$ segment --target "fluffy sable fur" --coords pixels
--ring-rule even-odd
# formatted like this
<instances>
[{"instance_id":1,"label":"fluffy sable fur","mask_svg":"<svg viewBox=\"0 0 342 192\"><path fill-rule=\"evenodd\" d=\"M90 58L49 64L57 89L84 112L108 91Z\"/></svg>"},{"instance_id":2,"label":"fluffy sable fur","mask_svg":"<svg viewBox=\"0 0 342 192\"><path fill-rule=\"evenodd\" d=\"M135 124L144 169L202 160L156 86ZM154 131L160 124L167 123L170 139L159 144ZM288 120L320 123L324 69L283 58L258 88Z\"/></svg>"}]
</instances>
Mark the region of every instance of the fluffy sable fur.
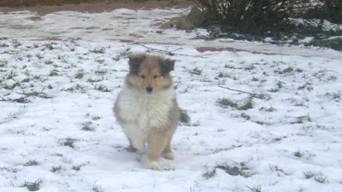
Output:
<instances>
[{"instance_id":1,"label":"fluffy sable fur","mask_svg":"<svg viewBox=\"0 0 342 192\"><path fill-rule=\"evenodd\" d=\"M174 91L172 79L170 73L174 68L175 61L158 56L143 54L138 54L129 56L129 72L126 77L124 85L116 100L114 107L114 113L118 122L121 126L129 141L129 150L141 153L145 150L145 144L147 143L148 166L152 169L159 169L159 160L161 155L167 159L173 159L174 157L171 147L171 143L172 137L178 125L179 121L189 121L189 117L179 108Z\"/></svg>"}]
</instances>

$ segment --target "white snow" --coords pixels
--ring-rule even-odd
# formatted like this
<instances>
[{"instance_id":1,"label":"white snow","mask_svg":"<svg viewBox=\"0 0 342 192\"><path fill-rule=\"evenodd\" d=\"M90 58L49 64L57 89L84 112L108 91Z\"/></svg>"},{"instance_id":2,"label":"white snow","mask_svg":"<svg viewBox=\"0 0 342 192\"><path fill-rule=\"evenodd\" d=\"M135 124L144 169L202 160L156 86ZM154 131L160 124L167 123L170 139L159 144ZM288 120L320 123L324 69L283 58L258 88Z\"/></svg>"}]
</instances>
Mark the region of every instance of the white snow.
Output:
<instances>
[{"instance_id":1,"label":"white snow","mask_svg":"<svg viewBox=\"0 0 342 192\"><path fill-rule=\"evenodd\" d=\"M337 59L342 59L341 53L329 49L313 48L304 49L294 46L290 47L254 42L240 41L236 41L229 39L205 40L197 38L208 34L204 29L198 29L191 33L180 30L168 29L159 29L158 26L162 23L173 17L188 13L189 9L165 9L143 10L115 9L111 12L97 13L83 13L67 11L53 13L41 16L34 12L22 11L10 13L0 13L0 35L12 38L21 38L37 40L56 39L63 39L68 38L77 39L81 38L90 41L100 41L104 40L140 43L152 43L187 46L200 47L232 48L244 51L255 52L267 54L291 55L312 56L319 56Z\"/></svg>"},{"instance_id":2,"label":"white snow","mask_svg":"<svg viewBox=\"0 0 342 192\"><path fill-rule=\"evenodd\" d=\"M0 191L33 191L60 192L167 191L283 191L342 192L342 95L342 53L326 49L295 47L280 47L268 44L229 40L206 41L195 39L197 31L189 33L172 29L164 30L158 29L155 23L186 11L181 9L136 11L120 9L106 13L89 13L61 12L49 14L36 21L26 19L36 14L30 12L0 13L0 35L0 40ZM126 151L127 141L112 113L112 105L121 87L128 68L127 55L132 52L152 51L159 53L173 52L168 57L176 60L176 69L172 74L176 83L178 99L181 107L187 110L192 119L192 125L180 125L176 133L173 146L176 157L174 161L162 160L161 165L173 169L160 171L147 170L144 163L137 161L136 155ZM207 47L234 48L239 51L218 51L198 52L195 47ZM232 88L255 94L256 98L246 93L240 93L225 88ZM237 103L239 107L229 106L227 100ZM237 109L251 102L252 106ZM57 36L58 40L48 40Z\"/></svg>"}]
</instances>

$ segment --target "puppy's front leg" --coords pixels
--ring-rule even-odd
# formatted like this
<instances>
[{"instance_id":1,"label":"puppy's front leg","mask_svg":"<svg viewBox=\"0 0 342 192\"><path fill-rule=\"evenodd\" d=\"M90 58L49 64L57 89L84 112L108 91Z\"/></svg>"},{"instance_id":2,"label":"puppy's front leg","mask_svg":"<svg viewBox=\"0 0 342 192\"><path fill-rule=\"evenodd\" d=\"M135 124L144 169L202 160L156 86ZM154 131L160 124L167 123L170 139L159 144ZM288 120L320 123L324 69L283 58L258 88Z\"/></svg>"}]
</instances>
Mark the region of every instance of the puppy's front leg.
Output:
<instances>
[{"instance_id":1,"label":"puppy's front leg","mask_svg":"<svg viewBox=\"0 0 342 192\"><path fill-rule=\"evenodd\" d=\"M168 134L169 134L167 129L157 128L151 128L148 135L148 165L150 169L154 169L157 170L160 168L159 165L159 160L161 155L165 148L167 144Z\"/></svg>"},{"instance_id":2,"label":"puppy's front leg","mask_svg":"<svg viewBox=\"0 0 342 192\"><path fill-rule=\"evenodd\" d=\"M137 151L138 150L134 147L132 142L131 139L128 138L129 142L129 145L127 149L128 152L132 152L133 153Z\"/></svg>"}]
</instances>

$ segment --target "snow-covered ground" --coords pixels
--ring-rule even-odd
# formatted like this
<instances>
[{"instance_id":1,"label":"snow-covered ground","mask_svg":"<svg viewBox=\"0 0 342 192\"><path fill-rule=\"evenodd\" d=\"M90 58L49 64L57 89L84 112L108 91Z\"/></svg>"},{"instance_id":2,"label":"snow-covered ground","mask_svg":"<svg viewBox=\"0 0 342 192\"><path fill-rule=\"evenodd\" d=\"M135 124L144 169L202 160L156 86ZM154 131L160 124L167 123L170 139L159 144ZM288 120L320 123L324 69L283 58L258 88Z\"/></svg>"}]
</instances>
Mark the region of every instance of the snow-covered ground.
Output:
<instances>
[{"instance_id":1,"label":"snow-covered ground","mask_svg":"<svg viewBox=\"0 0 342 192\"><path fill-rule=\"evenodd\" d=\"M0 35L0 54L0 191L91 192L135 191L190 191L250 191L254 192L275 191L342 192L342 53L326 49L291 47L278 47L271 45L230 40L205 41L192 38L203 31L188 33L171 29L165 30L158 29L155 22L180 13L185 10L167 10L133 11L122 9L107 13L90 14L70 12L61 12L47 15L38 20L24 19L35 14L27 12L0 14ZM180 125L176 133L173 146L176 157L175 161L161 160L162 166L172 169L161 171L148 170L144 164L138 161L135 155L126 151L127 141L112 113L112 105L127 73L127 55L132 52L152 51L159 53L173 53L169 57L176 60L176 68L173 74L180 105L187 110L192 119L191 125ZM95 22L104 27L110 24L101 22L103 18L112 18L112 29L87 32ZM235 48L241 51L218 51L198 52L196 47L217 47ZM84 15L83 28L70 29L78 24ZM65 30L59 36L53 34ZM47 40L58 36L58 40Z\"/></svg>"},{"instance_id":2,"label":"snow-covered ground","mask_svg":"<svg viewBox=\"0 0 342 192\"><path fill-rule=\"evenodd\" d=\"M0 13L0 35L13 38L22 38L34 40L59 39L71 38L76 39L81 38L89 41L116 41L142 43L153 43L185 46L223 48L267 54L292 55L309 56L320 56L328 58L342 59L341 53L332 50L315 48L305 49L294 46L290 48L270 44L242 41L235 41L231 39L220 39L209 41L203 40L202 37L208 34L205 30L201 29L189 33L180 30L176 31L172 29L159 29L158 26L171 18L188 13L189 9L165 9L143 10L117 9L111 12L97 13L82 13L69 11L57 12L45 15L40 15L36 13L26 11L22 11L7 13ZM327 27L332 25L327 24Z\"/></svg>"}]
</instances>

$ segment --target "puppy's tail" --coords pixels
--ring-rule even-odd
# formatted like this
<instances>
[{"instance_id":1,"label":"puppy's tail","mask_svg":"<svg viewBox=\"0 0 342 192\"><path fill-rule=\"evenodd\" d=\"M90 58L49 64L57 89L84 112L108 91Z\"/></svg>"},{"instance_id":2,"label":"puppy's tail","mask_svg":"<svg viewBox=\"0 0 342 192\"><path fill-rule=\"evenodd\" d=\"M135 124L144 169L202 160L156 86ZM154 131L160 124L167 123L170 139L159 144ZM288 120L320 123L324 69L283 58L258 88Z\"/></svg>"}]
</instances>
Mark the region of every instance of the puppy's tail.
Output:
<instances>
[{"instance_id":1,"label":"puppy's tail","mask_svg":"<svg viewBox=\"0 0 342 192\"><path fill-rule=\"evenodd\" d=\"M182 123L189 124L191 122L191 118L190 117L185 110L181 109L180 110L180 122Z\"/></svg>"}]
</instances>

